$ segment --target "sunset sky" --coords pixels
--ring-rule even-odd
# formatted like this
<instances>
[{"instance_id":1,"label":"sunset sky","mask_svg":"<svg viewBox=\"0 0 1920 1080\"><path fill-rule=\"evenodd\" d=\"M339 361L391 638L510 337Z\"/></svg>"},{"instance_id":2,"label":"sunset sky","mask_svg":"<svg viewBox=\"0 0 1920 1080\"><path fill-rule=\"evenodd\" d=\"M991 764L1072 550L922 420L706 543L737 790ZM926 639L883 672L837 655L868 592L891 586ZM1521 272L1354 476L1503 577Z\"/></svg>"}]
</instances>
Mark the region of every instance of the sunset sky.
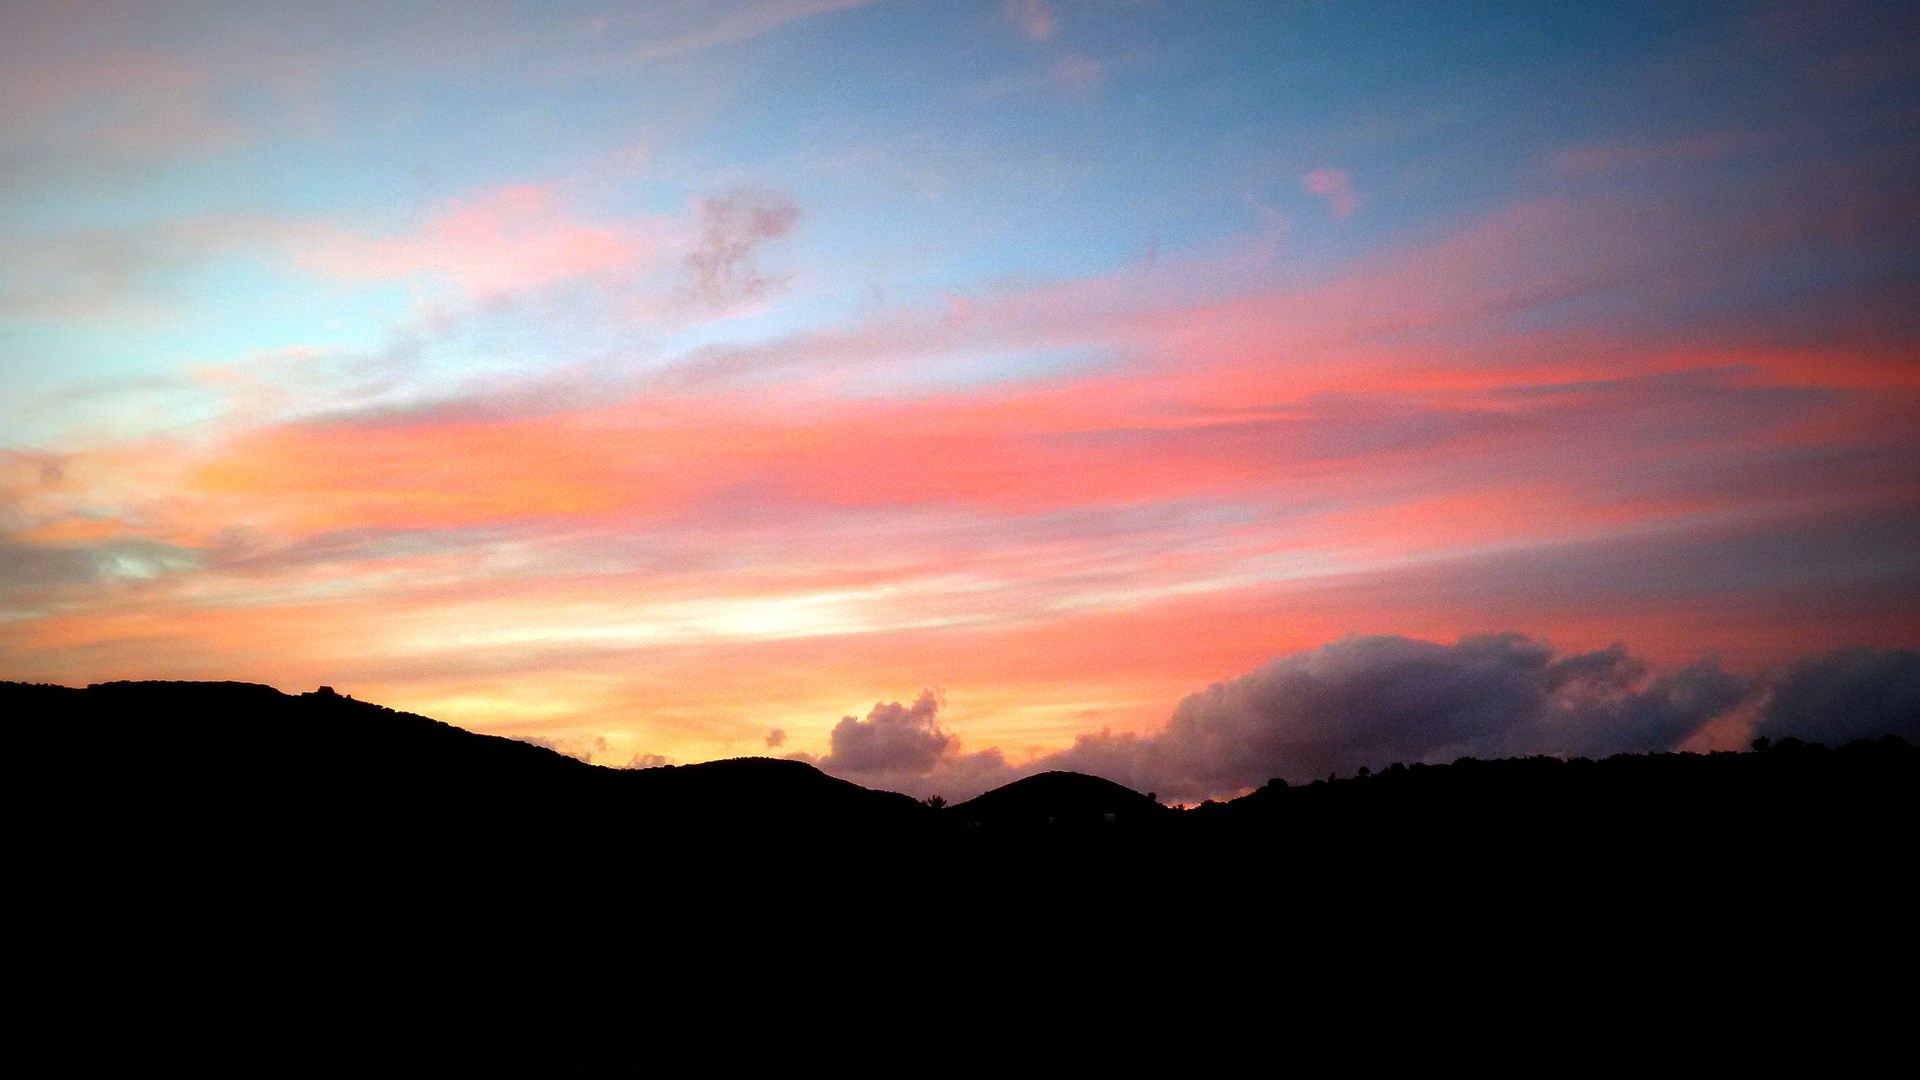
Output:
<instances>
[{"instance_id":1,"label":"sunset sky","mask_svg":"<svg viewBox=\"0 0 1920 1080\"><path fill-rule=\"evenodd\" d=\"M80 685L113 679L231 679L340 692L615 766L791 754L868 785L962 798L1032 768L1079 767L1187 801L1394 760L1744 746L1756 731L1829 736L1869 715L1911 725L1920 686L1920 88L1920 7L1899 3L1222 3L1167 0L665 0L628 4L9 3L0 24L0 678Z\"/></svg>"}]
</instances>

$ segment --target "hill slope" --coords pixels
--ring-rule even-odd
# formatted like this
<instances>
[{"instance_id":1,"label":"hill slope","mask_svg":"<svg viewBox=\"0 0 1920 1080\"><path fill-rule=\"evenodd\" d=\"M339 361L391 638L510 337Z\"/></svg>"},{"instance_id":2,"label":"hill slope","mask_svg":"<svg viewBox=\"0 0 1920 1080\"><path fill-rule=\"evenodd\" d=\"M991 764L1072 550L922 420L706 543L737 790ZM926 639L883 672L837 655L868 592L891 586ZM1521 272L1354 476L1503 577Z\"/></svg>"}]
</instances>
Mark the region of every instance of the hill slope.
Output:
<instances>
[{"instance_id":1,"label":"hill slope","mask_svg":"<svg viewBox=\"0 0 1920 1080\"><path fill-rule=\"evenodd\" d=\"M1841 1001L1867 964L1901 970L1914 959L1904 927L1920 753L1894 739L1833 750L1795 746L1758 754L1458 763L1285 788L1180 813L1097 777L1037 775L938 813L898 794L867 791L796 762L753 758L633 772L592 767L548 751L329 694L289 695L247 684L116 683L81 690L0 683L13 828L14 978L36 992L18 1024L120 1065L179 1059L259 1072L261 1064L385 1061L423 1071L537 1072L631 1067L625 1038L575 1037L634 1029L734 1046L749 1002L844 1024L846 986L884 1017L877 1044L891 1047L926 1024L931 979L947 1001L1078 1032L1108 1031L1114 1004L1205 1010L1174 1030L1210 1032L1230 1018L1249 1031L1338 1001L1377 1001L1381 987L1465 972L1562 1005L1590 986L1685 987L1660 1007L1693 1015L1706 994L1787 996L1814 985Z\"/></svg>"}]
</instances>

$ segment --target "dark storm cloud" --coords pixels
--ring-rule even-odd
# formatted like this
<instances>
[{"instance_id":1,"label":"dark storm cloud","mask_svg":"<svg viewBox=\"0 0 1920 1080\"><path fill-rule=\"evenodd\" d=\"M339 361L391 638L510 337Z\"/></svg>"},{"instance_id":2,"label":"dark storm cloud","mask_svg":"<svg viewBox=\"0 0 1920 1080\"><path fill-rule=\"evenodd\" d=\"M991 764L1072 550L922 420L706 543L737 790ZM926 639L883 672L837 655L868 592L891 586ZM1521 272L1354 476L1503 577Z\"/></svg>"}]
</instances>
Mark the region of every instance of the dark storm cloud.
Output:
<instances>
[{"instance_id":1,"label":"dark storm cloud","mask_svg":"<svg viewBox=\"0 0 1920 1080\"><path fill-rule=\"evenodd\" d=\"M1920 653L1908 650L1855 648L1803 660L1784 671L1772 686L1754 734L1778 740L1787 736L1837 747L1858 738L1874 738L1892 733L1920 744Z\"/></svg>"},{"instance_id":2,"label":"dark storm cloud","mask_svg":"<svg viewBox=\"0 0 1920 1080\"><path fill-rule=\"evenodd\" d=\"M1182 701L1165 730L1150 736L1096 734L1079 737L1073 747L1036 764L1093 773L1177 798L1199 798L1253 786L1275 776L1296 780L1401 762L1534 754L1591 755L1672 749L1708 721L1728 711L1750 695L1749 683L1705 661L1657 677L1622 647L1562 656L1546 643L1515 634L1471 636L1449 645L1391 636L1355 638L1281 657L1238 679L1219 683Z\"/></svg>"},{"instance_id":3,"label":"dark storm cloud","mask_svg":"<svg viewBox=\"0 0 1920 1080\"><path fill-rule=\"evenodd\" d=\"M799 211L794 201L779 193L757 188L739 188L701 202L702 235L696 250L688 256L695 299L715 309L759 297L776 280L762 276L758 264L758 251L768 242L788 235L798 221Z\"/></svg>"}]
</instances>

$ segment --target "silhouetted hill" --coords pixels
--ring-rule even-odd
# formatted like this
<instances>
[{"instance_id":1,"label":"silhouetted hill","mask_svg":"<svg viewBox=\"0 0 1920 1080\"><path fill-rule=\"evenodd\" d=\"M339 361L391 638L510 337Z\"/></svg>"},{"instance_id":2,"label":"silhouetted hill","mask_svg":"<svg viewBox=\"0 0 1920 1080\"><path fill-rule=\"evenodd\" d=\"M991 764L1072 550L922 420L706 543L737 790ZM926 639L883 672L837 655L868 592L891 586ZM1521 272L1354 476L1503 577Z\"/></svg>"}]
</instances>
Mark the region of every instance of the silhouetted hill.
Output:
<instances>
[{"instance_id":1,"label":"silhouetted hill","mask_svg":"<svg viewBox=\"0 0 1920 1080\"><path fill-rule=\"evenodd\" d=\"M670 824L674 829L891 826L929 813L919 802L898 793L876 792L830 777L802 762L750 758L675 768L618 770L592 766L540 746L482 734L326 691L287 696L270 687L242 683L114 682L84 689L0 683L0 708L14 719L15 751L35 760L42 779L56 782L83 807L137 816L151 826L177 813L245 826L378 834L378 840L427 821L451 835L476 828L517 833L552 830L551 840L612 826L638 831Z\"/></svg>"},{"instance_id":2,"label":"silhouetted hill","mask_svg":"<svg viewBox=\"0 0 1920 1080\"><path fill-rule=\"evenodd\" d=\"M211 1061L226 1071L292 1064L377 1062L414 1071L545 1072L646 1061L634 1042L696 1036L731 1053L754 1008L816 1010L814 1027L887 1047L892 1061L947 1001L979 1016L1053 1025L1129 1043L1112 1010L1132 1007L1137 1027L1186 1009L1191 1022L1263 1030L1278 1015L1324 1039L1329 1009L1415 986L1452 1001L1462 974L1520 988L1560 1010L1598 987L1633 986L1640 1014L1685 1017L1752 992L1808 1010L1804 986L1847 1002L1864 969L1912 970L1905 903L1920 780L1920 751L1892 738L1831 749L1786 743L1761 753L1458 762L1285 787L1180 812L1106 780L1064 772L1033 776L937 813L900 794L868 791L795 761L750 758L673 768L618 771L340 696L230 683L107 683L82 690L0 683L8 729L16 982L91 1029L112 1018L104 1062ZM853 996L884 1019L879 1036L851 1030L840 1004Z\"/></svg>"},{"instance_id":3,"label":"silhouetted hill","mask_svg":"<svg viewBox=\"0 0 1920 1080\"><path fill-rule=\"evenodd\" d=\"M746 836L844 829L915 830L933 836L935 820L1000 826L1103 825L1115 836L1132 835L1149 823L1194 842L1238 842L1254 832L1332 854L1362 843L1377 852L1497 851L1520 846L1589 854L1628 845L1651 853L1694 844L1711 834L1716 849L1740 849L1756 836L1810 838L1832 830L1845 834L1826 848L1911 827L1918 751L1895 738L1831 749L1790 743L1763 753L1623 756L1599 761L1540 758L1391 767L1371 775L1291 787L1277 783L1230 802L1178 813L1111 781L1062 771L1030 776L936 814L904 795L861 788L797 761L755 758L643 770L602 769L529 744L473 732L326 691L294 695L243 683L116 682L86 689L0 683L0 707L11 720L12 772L25 789L43 791L64 807L65 822L120 834L171 828L182 847L276 831L330 842L488 844L504 836L550 848L632 841L669 842L722 829Z\"/></svg>"},{"instance_id":4,"label":"silhouetted hill","mask_svg":"<svg viewBox=\"0 0 1920 1080\"><path fill-rule=\"evenodd\" d=\"M1097 777L1062 771L1050 771L1023 778L944 810L945 815L964 824L1004 827L1077 826L1116 824L1134 824L1162 817L1171 812L1150 798L1114 782Z\"/></svg>"},{"instance_id":5,"label":"silhouetted hill","mask_svg":"<svg viewBox=\"0 0 1920 1080\"><path fill-rule=\"evenodd\" d=\"M1797 743L1759 753L1621 755L1601 760L1540 757L1486 761L1466 758L1449 765L1394 765L1377 773L1292 787L1277 781L1235 801L1203 805L1191 816L1213 832L1281 831L1305 839L1317 834L1358 836L1398 848L1521 844L1591 855L1590 845L1631 845L1641 851L1729 850L1823 835L1829 847L1887 840L1912 829L1920 788L1920 751L1894 736L1833 749Z\"/></svg>"},{"instance_id":6,"label":"silhouetted hill","mask_svg":"<svg viewBox=\"0 0 1920 1080\"><path fill-rule=\"evenodd\" d=\"M754 758L642 770L597 768L537 746L473 732L326 691L293 695L244 683L115 682L83 689L0 683L0 707L11 720L14 774L29 788L51 792L66 809L67 822L122 834L169 829L184 849L272 834L330 843L484 845L506 838L551 849L624 842L680 843L721 830L747 837L828 830L934 831L935 821L996 826L1103 825L1114 836L1172 829L1187 842L1239 842L1250 833L1285 837L1300 848L1334 854L1361 843L1378 852L1502 851L1515 845L1581 853L1630 845L1647 853L1695 843L1706 823L1716 822L1715 847L1737 849L1755 835L1811 837L1835 829L1851 838L1884 836L1912 822L1917 751L1895 738L1833 750L1791 743L1764 753L1624 756L1598 761L1540 758L1391 767L1373 775L1289 787L1276 783L1229 802L1178 813L1109 780L1059 771L1030 776L936 814L903 794L867 790L796 761Z\"/></svg>"},{"instance_id":7,"label":"silhouetted hill","mask_svg":"<svg viewBox=\"0 0 1920 1080\"><path fill-rule=\"evenodd\" d=\"M622 796L635 800L635 805L691 826L716 822L775 830L882 827L891 828L923 824L932 811L904 794L875 791L825 774L805 762L761 757L749 757L689 765L627 771L620 777Z\"/></svg>"}]
</instances>

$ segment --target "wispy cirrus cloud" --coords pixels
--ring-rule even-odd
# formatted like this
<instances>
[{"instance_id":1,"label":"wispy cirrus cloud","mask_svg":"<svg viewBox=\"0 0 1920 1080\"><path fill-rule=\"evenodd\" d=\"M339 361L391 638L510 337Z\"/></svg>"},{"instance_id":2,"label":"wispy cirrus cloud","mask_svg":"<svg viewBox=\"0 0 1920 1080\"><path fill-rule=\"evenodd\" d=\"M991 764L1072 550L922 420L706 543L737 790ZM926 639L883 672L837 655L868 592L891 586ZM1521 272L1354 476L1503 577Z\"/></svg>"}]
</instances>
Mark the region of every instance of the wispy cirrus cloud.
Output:
<instances>
[{"instance_id":1,"label":"wispy cirrus cloud","mask_svg":"<svg viewBox=\"0 0 1920 1080\"><path fill-rule=\"evenodd\" d=\"M725 0L719 3L684 6L677 11L656 13L643 32L625 34L628 43L605 48L568 61L556 68L562 76L604 75L749 40L801 20L864 6L874 0Z\"/></svg>"},{"instance_id":2,"label":"wispy cirrus cloud","mask_svg":"<svg viewBox=\"0 0 1920 1080\"><path fill-rule=\"evenodd\" d=\"M950 685L975 715L898 704L942 770L960 747L1002 746L1001 763L1038 761L1086 732L1087 714L1114 725L1109 757L1151 745L1186 763L1149 781L1167 793L1205 771L1154 733L1173 699L1210 679L1361 632L1450 640L1462 625L1520 626L1571 644L1532 669L1516 645L1508 669L1541 671L1625 636L1677 671L1690 649L1728 645L1749 668L1815 642L1911 637L1915 570L1894 556L1911 533L1914 373L1899 335L1778 336L1810 303L1703 333L1688 318L1710 282L1757 263L1792 265L1860 235L1897 246L1913 229L1911 210L1842 168L1806 197L1778 179L1723 196L1579 195L1512 203L1339 265L1186 256L1104 274L946 288L947 302L911 302L597 369L585 389L527 374L508 392L472 383L456 399L305 416L249 408L185 436L72 449L57 498L36 490L6 542L18 617L1 631L12 669L46 677L144 673L268 678L295 665L382 701L534 732L563 713L607 719L606 761L669 747L681 758L762 750L771 724L796 748L831 755L847 685ZM587 212L558 184L478 189L388 229L335 217L295 232L304 272L344 282L419 282L470 299L683 268L729 304L770 284L757 252L793 230L792 201L715 195L725 214L667 224ZM1652 670L1605 715L1624 725L1661 677ZM522 675L570 688L544 704L512 686ZM1347 665L1373 679L1398 668L1384 661ZM614 733L638 715L646 736ZM745 670L753 691L723 688Z\"/></svg>"},{"instance_id":3,"label":"wispy cirrus cloud","mask_svg":"<svg viewBox=\"0 0 1920 1080\"><path fill-rule=\"evenodd\" d=\"M1738 131L1708 132L1662 140L1605 142L1566 147L1552 154L1545 163L1551 171L1568 176L1593 176L1627 170L1697 165L1721 161L1782 144L1784 136L1773 133Z\"/></svg>"}]
</instances>

